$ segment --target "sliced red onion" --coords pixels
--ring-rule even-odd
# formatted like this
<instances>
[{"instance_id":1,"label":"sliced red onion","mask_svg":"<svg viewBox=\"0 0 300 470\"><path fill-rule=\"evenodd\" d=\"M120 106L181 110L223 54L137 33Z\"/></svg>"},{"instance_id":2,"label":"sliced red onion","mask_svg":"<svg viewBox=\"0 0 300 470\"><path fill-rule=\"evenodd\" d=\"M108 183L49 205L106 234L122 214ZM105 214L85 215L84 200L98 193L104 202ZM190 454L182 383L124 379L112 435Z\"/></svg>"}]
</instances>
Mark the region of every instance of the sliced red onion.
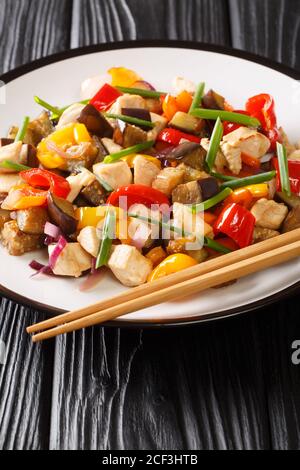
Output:
<instances>
[{"instance_id":1,"label":"sliced red onion","mask_svg":"<svg viewBox=\"0 0 300 470\"><path fill-rule=\"evenodd\" d=\"M46 222L44 230L44 234L54 239L54 240L58 240L62 233L59 227L49 222Z\"/></svg>"},{"instance_id":2,"label":"sliced red onion","mask_svg":"<svg viewBox=\"0 0 300 470\"><path fill-rule=\"evenodd\" d=\"M97 270L89 275L87 277L84 281L79 287L80 292L86 292L91 290L97 286L102 279L103 279L105 270L101 269L102 270Z\"/></svg>"},{"instance_id":3,"label":"sliced red onion","mask_svg":"<svg viewBox=\"0 0 300 470\"><path fill-rule=\"evenodd\" d=\"M48 247L49 246L57 242L57 239L52 238L54 237L47 236L44 241L44 245Z\"/></svg>"},{"instance_id":4,"label":"sliced red onion","mask_svg":"<svg viewBox=\"0 0 300 470\"><path fill-rule=\"evenodd\" d=\"M31 276L32 277L34 277L40 274L51 275L53 275L53 271L51 270L50 266L46 265L44 265L35 260L33 260L29 265L33 270L37 271L36 273Z\"/></svg>"},{"instance_id":5,"label":"sliced red onion","mask_svg":"<svg viewBox=\"0 0 300 470\"><path fill-rule=\"evenodd\" d=\"M132 87L135 88L143 89L147 90L156 91L156 90L149 82L145 81L138 81L134 83Z\"/></svg>"},{"instance_id":6,"label":"sliced red onion","mask_svg":"<svg viewBox=\"0 0 300 470\"><path fill-rule=\"evenodd\" d=\"M67 240L62 236L60 236L58 242L53 251L49 259L49 265L52 270L54 270L58 259L64 249L67 245Z\"/></svg>"},{"instance_id":7,"label":"sliced red onion","mask_svg":"<svg viewBox=\"0 0 300 470\"><path fill-rule=\"evenodd\" d=\"M67 159L75 159L79 158L82 154L82 149L78 148L80 149L76 152L71 153L73 154L68 153L57 146L54 142L49 140L48 142L47 140L47 146L48 150L54 152L62 158Z\"/></svg>"},{"instance_id":8,"label":"sliced red onion","mask_svg":"<svg viewBox=\"0 0 300 470\"><path fill-rule=\"evenodd\" d=\"M261 163L268 163L274 156L274 154L270 153L267 154L260 159Z\"/></svg>"}]
</instances>

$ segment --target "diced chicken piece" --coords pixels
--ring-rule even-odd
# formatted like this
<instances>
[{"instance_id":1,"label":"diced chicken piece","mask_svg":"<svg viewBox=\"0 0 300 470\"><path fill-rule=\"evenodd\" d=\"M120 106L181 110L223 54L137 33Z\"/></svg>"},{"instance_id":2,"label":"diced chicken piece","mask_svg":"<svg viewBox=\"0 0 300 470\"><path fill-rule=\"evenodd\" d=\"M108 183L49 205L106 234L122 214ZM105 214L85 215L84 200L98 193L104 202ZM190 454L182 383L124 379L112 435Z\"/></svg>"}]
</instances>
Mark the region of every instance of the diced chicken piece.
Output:
<instances>
[{"instance_id":1,"label":"diced chicken piece","mask_svg":"<svg viewBox=\"0 0 300 470\"><path fill-rule=\"evenodd\" d=\"M85 80L84 81L81 86L81 96L82 100L89 100L93 98L96 94L106 83L109 84L112 82L112 78L110 74L106 74L102 75L91 77Z\"/></svg>"},{"instance_id":2,"label":"diced chicken piece","mask_svg":"<svg viewBox=\"0 0 300 470\"><path fill-rule=\"evenodd\" d=\"M0 232L4 227L5 223L11 221L11 213L12 212L1 209L0 210Z\"/></svg>"},{"instance_id":3,"label":"diced chicken piece","mask_svg":"<svg viewBox=\"0 0 300 470\"><path fill-rule=\"evenodd\" d=\"M135 287L144 284L147 280L153 268L152 262L141 254L136 247L126 245L119 245L114 248L108 263L108 265L117 279L124 285L128 287Z\"/></svg>"},{"instance_id":4,"label":"diced chicken piece","mask_svg":"<svg viewBox=\"0 0 300 470\"><path fill-rule=\"evenodd\" d=\"M169 198L172 194L172 191L179 185L183 183L185 174L184 169L176 168L169 167L162 170L157 176L152 185L153 188L158 190L166 194Z\"/></svg>"},{"instance_id":5,"label":"diced chicken piece","mask_svg":"<svg viewBox=\"0 0 300 470\"><path fill-rule=\"evenodd\" d=\"M225 157L227 163L226 165L234 175L238 175L240 172L242 168L242 164L241 151L239 147L236 147L226 142L221 142L221 147L223 154Z\"/></svg>"},{"instance_id":6,"label":"diced chicken piece","mask_svg":"<svg viewBox=\"0 0 300 470\"><path fill-rule=\"evenodd\" d=\"M300 160L300 150L298 149L295 150L291 153L288 155L289 160Z\"/></svg>"},{"instance_id":7,"label":"diced chicken piece","mask_svg":"<svg viewBox=\"0 0 300 470\"><path fill-rule=\"evenodd\" d=\"M275 237L279 235L279 232L274 230L266 229L268 228L255 227L253 237L253 242L256 243Z\"/></svg>"},{"instance_id":8,"label":"diced chicken piece","mask_svg":"<svg viewBox=\"0 0 300 470\"><path fill-rule=\"evenodd\" d=\"M186 91L192 94L194 94L196 90L196 86L194 82L185 78L177 76L178 77L175 77L172 83L174 89L176 94L179 95L181 92Z\"/></svg>"},{"instance_id":9,"label":"diced chicken piece","mask_svg":"<svg viewBox=\"0 0 300 470\"><path fill-rule=\"evenodd\" d=\"M186 204L195 204L200 203L202 202L202 198L201 189L197 181L193 181L188 183L180 185L175 188L172 193L172 197L173 205L176 201L177 203Z\"/></svg>"},{"instance_id":10,"label":"diced chicken piece","mask_svg":"<svg viewBox=\"0 0 300 470\"><path fill-rule=\"evenodd\" d=\"M138 155L134 160L134 183L142 185L151 187L153 182L156 178L160 172L159 167L149 160L141 155Z\"/></svg>"},{"instance_id":11,"label":"diced chicken piece","mask_svg":"<svg viewBox=\"0 0 300 470\"><path fill-rule=\"evenodd\" d=\"M20 178L19 174L0 174L0 193L9 193L12 187L17 186L25 182Z\"/></svg>"},{"instance_id":12,"label":"diced chicken piece","mask_svg":"<svg viewBox=\"0 0 300 470\"><path fill-rule=\"evenodd\" d=\"M34 251L42 246L42 239L40 235L32 235L26 234L20 230L18 226L16 221L6 222L1 233L1 241L4 247L6 247L10 255L15 256L20 256L28 252Z\"/></svg>"},{"instance_id":13,"label":"diced chicken piece","mask_svg":"<svg viewBox=\"0 0 300 470\"><path fill-rule=\"evenodd\" d=\"M254 157L259 158L263 157L268 151L270 147L270 142L268 138L264 135L256 130L251 129L247 127L241 127L236 130L228 134L223 137L223 142L235 148L239 148L241 152Z\"/></svg>"},{"instance_id":14,"label":"diced chicken piece","mask_svg":"<svg viewBox=\"0 0 300 470\"><path fill-rule=\"evenodd\" d=\"M150 112L151 117L151 121L155 124L155 127L147 133L147 140L150 141L154 140L155 141L162 130L166 127L168 122L166 118L158 114Z\"/></svg>"},{"instance_id":15,"label":"diced chicken piece","mask_svg":"<svg viewBox=\"0 0 300 470\"><path fill-rule=\"evenodd\" d=\"M71 187L71 190L69 194L67 199L69 202L73 202L77 197L80 193L83 188L90 185L92 183L96 180L96 178L94 174L88 170L84 168L83 168L79 174L69 176L67 179Z\"/></svg>"},{"instance_id":16,"label":"diced chicken piece","mask_svg":"<svg viewBox=\"0 0 300 470\"><path fill-rule=\"evenodd\" d=\"M109 113L114 114L122 114L122 109L125 108L133 108L146 109L146 105L145 101L141 96L128 94L124 94L116 100L116 101L112 106L109 111Z\"/></svg>"},{"instance_id":17,"label":"diced chicken piece","mask_svg":"<svg viewBox=\"0 0 300 470\"><path fill-rule=\"evenodd\" d=\"M37 207L33 207L25 210L20 210L16 212L17 216L17 223L20 230L25 233L35 235L42 235L44 232L45 225L47 221L49 221L48 213L45 208Z\"/></svg>"},{"instance_id":18,"label":"diced chicken piece","mask_svg":"<svg viewBox=\"0 0 300 470\"><path fill-rule=\"evenodd\" d=\"M184 232L192 234L198 238L202 236L208 236L213 238L213 229L210 225L205 222L203 218L203 214L199 213L197 214L193 214L189 206L183 205L185 204L175 203L173 206L174 227L178 228Z\"/></svg>"},{"instance_id":19,"label":"diced chicken piece","mask_svg":"<svg viewBox=\"0 0 300 470\"><path fill-rule=\"evenodd\" d=\"M93 170L94 174L101 179L102 178L111 188L115 190L123 186L129 186L132 182L132 174L130 169L126 162L120 161L115 163L109 164L100 163L96 165L94 165Z\"/></svg>"},{"instance_id":20,"label":"diced chicken piece","mask_svg":"<svg viewBox=\"0 0 300 470\"><path fill-rule=\"evenodd\" d=\"M286 148L288 157L290 158L290 154L297 150L297 147L291 143L287 135L282 127L280 127L279 130L282 140L282 142L285 147Z\"/></svg>"},{"instance_id":21,"label":"diced chicken piece","mask_svg":"<svg viewBox=\"0 0 300 470\"><path fill-rule=\"evenodd\" d=\"M22 146L23 148L22 142L15 142L15 143L2 147L0 147L0 173L15 173L15 171L13 170L5 169L1 167L1 163L7 160L12 162L15 163L22 164L26 164L27 162L27 152L26 155L22 154Z\"/></svg>"},{"instance_id":22,"label":"diced chicken piece","mask_svg":"<svg viewBox=\"0 0 300 470\"><path fill-rule=\"evenodd\" d=\"M268 200L263 198L256 202L254 206L252 207L251 212L256 219L256 226L273 230L279 230L283 222L288 214L288 208L284 204L280 204L272 200Z\"/></svg>"},{"instance_id":23,"label":"diced chicken piece","mask_svg":"<svg viewBox=\"0 0 300 470\"><path fill-rule=\"evenodd\" d=\"M100 245L100 238L99 233L95 227L84 227L86 228L82 229L77 239L81 246L84 250L95 258L98 256Z\"/></svg>"},{"instance_id":24,"label":"diced chicken piece","mask_svg":"<svg viewBox=\"0 0 300 470\"><path fill-rule=\"evenodd\" d=\"M84 250L79 243L68 243L58 258L55 267L53 271L55 275L62 276L66 276L78 278L85 272L92 268L92 259L91 255ZM55 248L55 244L48 247L49 255L50 257L53 252Z\"/></svg>"},{"instance_id":25,"label":"diced chicken piece","mask_svg":"<svg viewBox=\"0 0 300 470\"><path fill-rule=\"evenodd\" d=\"M217 172L222 172L225 166L226 168L227 164L227 161L224 155L220 149L217 154L215 162L215 167ZM210 140L207 138L203 138L201 141L201 146L207 151L208 151L210 143Z\"/></svg>"},{"instance_id":26,"label":"diced chicken piece","mask_svg":"<svg viewBox=\"0 0 300 470\"><path fill-rule=\"evenodd\" d=\"M129 225L129 229L128 231L130 236L132 235L131 230L136 233L138 226L142 224L146 225L150 230L148 238L154 241L159 239L160 235L160 227L157 222L161 222L161 211L148 208L142 204L133 204L129 209L130 214L138 215L152 222L153 223L144 222L138 219L132 219ZM145 234L146 232L142 227L140 233Z\"/></svg>"},{"instance_id":27,"label":"diced chicken piece","mask_svg":"<svg viewBox=\"0 0 300 470\"><path fill-rule=\"evenodd\" d=\"M101 141L105 148L109 154L117 153L122 150L123 150L123 147L117 144L111 139L107 138L103 138Z\"/></svg>"},{"instance_id":28,"label":"diced chicken piece","mask_svg":"<svg viewBox=\"0 0 300 470\"><path fill-rule=\"evenodd\" d=\"M75 103L66 109L61 116L57 125L57 129L60 129L72 123L76 123L86 105L78 103Z\"/></svg>"}]
</instances>

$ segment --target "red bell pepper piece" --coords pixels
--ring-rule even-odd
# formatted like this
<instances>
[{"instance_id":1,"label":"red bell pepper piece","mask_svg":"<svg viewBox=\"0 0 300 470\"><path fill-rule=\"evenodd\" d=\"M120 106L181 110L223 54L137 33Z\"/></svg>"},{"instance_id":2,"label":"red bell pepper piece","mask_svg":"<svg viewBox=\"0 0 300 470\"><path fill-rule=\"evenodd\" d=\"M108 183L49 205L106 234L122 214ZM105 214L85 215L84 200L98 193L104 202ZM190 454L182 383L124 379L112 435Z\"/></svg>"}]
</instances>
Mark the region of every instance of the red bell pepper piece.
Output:
<instances>
[{"instance_id":1,"label":"red bell pepper piece","mask_svg":"<svg viewBox=\"0 0 300 470\"><path fill-rule=\"evenodd\" d=\"M240 248L239 247L232 239L228 237L223 237L225 238L220 238L216 239L217 243L231 250L232 251L236 251ZM220 252L218 252L210 248L207 247L205 248L209 255L214 257L216 256L220 256Z\"/></svg>"},{"instance_id":2,"label":"red bell pepper piece","mask_svg":"<svg viewBox=\"0 0 300 470\"><path fill-rule=\"evenodd\" d=\"M198 137L193 135L182 132L172 128L165 128L159 135L157 140L161 142L164 142L174 146L176 146L180 145L181 140L187 140L191 142L199 143L200 145L201 140L202 139Z\"/></svg>"},{"instance_id":3,"label":"red bell pepper piece","mask_svg":"<svg viewBox=\"0 0 300 470\"><path fill-rule=\"evenodd\" d=\"M66 199L70 192L71 188L69 182L64 178L52 172L41 169L35 168L31 170L24 171L20 173L21 178L27 182L31 186L35 188L41 188L49 190L49 189L57 196Z\"/></svg>"},{"instance_id":4,"label":"red bell pepper piece","mask_svg":"<svg viewBox=\"0 0 300 470\"><path fill-rule=\"evenodd\" d=\"M91 100L90 103L92 105L99 111L104 111L111 107L115 101L122 95L117 89L108 84L105 84L97 93Z\"/></svg>"},{"instance_id":5,"label":"red bell pepper piece","mask_svg":"<svg viewBox=\"0 0 300 470\"><path fill-rule=\"evenodd\" d=\"M126 187L121 187L111 194L106 204L118 207L122 201L122 209L127 210L134 204L142 204L150 208L155 205L160 206L159 209L163 212L167 212L170 205L170 202L166 195L159 191L147 186L133 184ZM127 207L123 207L123 200L119 201L121 197L127 199L124 199L125 205Z\"/></svg>"},{"instance_id":6,"label":"red bell pepper piece","mask_svg":"<svg viewBox=\"0 0 300 470\"><path fill-rule=\"evenodd\" d=\"M288 166L289 176L291 188L292 193L294 193L300 196L300 161L294 160L288 160ZM276 185L277 191L281 191L281 185L279 168L278 159L274 157L272 160L272 163L277 172L276 181Z\"/></svg>"},{"instance_id":7,"label":"red bell pepper piece","mask_svg":"<svg viewBox=\"0 0 300 470\"><path fill-rule=\"evenodd\" d=\"M232 122L224 121L223 123L224 135L226 135L236 130L241 127L243 127L239 124L233 123ZM248 115L249 117L249 113L245 111L241 110L234 110L233 112L241 114Z\"/></svg>"},{"instance_id":8,"label":"red bell pepper piece","mask_svg":"<svg viewBox=\"0 0 300 470\"><path fill-rule=\"evenodd\" d=\"M272 96L268 94L261 94L253 97L248 100L246 104L246 111L252 116L258 119L261 123L264 132L271 142L271 150L275 150L276 146L276 143L281 141L280 133L277 127L277 119L275 111L275 102Z\"/></svg>"},{"instance_id":9,"label":"red bell pepper piece","mask_svg":"<svg viewBox=\"0 0 300 470\"><path fill-rule=\"evenodd\" d=\"M233 240L240 248L244 248L248 246L252 243L254 229L256 221L255 217L245 208L238 204L234 203L232 204L228 204L223 210L219 216L214 226L214 233L217 235L221 233L226 235Z\"/></svg>"}]
</instances>

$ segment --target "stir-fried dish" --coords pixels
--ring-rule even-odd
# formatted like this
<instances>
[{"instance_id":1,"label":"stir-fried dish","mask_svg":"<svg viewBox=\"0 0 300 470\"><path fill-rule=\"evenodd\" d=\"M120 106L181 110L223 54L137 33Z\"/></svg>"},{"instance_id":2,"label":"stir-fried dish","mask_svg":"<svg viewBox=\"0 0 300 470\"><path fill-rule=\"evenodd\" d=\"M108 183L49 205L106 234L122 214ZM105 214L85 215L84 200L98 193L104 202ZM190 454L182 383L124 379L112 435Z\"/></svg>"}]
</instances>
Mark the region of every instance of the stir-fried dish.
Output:
<instances>
[{"instance_id":1,"label":"stir-fried dish","mask_svg":"<svg viewBox=\"0 0 300 470\"><path fill-rule=\"evenodd\" d=\"M197 85L187 79L176 77L173 84L174 93L158 91L132 71L124 68L113 68L106 75L89 79L82 84L82 101L62 108L51 105L39 97L34 100L45 109L35 121L25 116L22 126L10 128L8 136L0 140L0 219L1 243L13 257L39 249L48 250L49 262L43 265L34 259L30 265L36 275L80 277L87 273L90 279L107 267L123 285L133 287L152 281L208 260L300 227L300 149L290 143L282 128L278 126L273 97L265 93L249 98L243 110L235 110L223 96L201 83Z\"/></svg>"}]
</instances>

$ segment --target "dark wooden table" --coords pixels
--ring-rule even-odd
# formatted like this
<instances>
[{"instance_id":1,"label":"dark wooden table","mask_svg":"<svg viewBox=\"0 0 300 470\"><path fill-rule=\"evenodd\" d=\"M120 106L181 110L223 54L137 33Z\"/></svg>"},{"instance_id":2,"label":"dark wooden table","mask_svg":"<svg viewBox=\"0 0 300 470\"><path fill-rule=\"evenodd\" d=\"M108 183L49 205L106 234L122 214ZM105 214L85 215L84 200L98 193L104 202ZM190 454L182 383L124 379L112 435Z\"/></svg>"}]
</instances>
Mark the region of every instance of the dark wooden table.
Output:
<instances>
[{"instance_id":1,"label":"dark wooden table","mask_svg":"<svg viewBox=\"0 0 300 470\"><path fill-rule=\"evenodd\" d=\"M155 331L142 331L94 328L33 347L25 331L26 326L44 317L43 313L29 310L3 299L0 312L0 339L7 344L7 363L0 367L0 449L129 449L161 450L172 449L300 449L300 368L291 363L291 343L300 337L299 296L260 311L224 321L185 328ZM300 2L296 0L18 0L0 0L0 73L39 57L78 46L124 39L171 39L194 40L227 45L258 53L300 69L300 54L296 52L300 44Z\"/></svg>"}]
</instances>

